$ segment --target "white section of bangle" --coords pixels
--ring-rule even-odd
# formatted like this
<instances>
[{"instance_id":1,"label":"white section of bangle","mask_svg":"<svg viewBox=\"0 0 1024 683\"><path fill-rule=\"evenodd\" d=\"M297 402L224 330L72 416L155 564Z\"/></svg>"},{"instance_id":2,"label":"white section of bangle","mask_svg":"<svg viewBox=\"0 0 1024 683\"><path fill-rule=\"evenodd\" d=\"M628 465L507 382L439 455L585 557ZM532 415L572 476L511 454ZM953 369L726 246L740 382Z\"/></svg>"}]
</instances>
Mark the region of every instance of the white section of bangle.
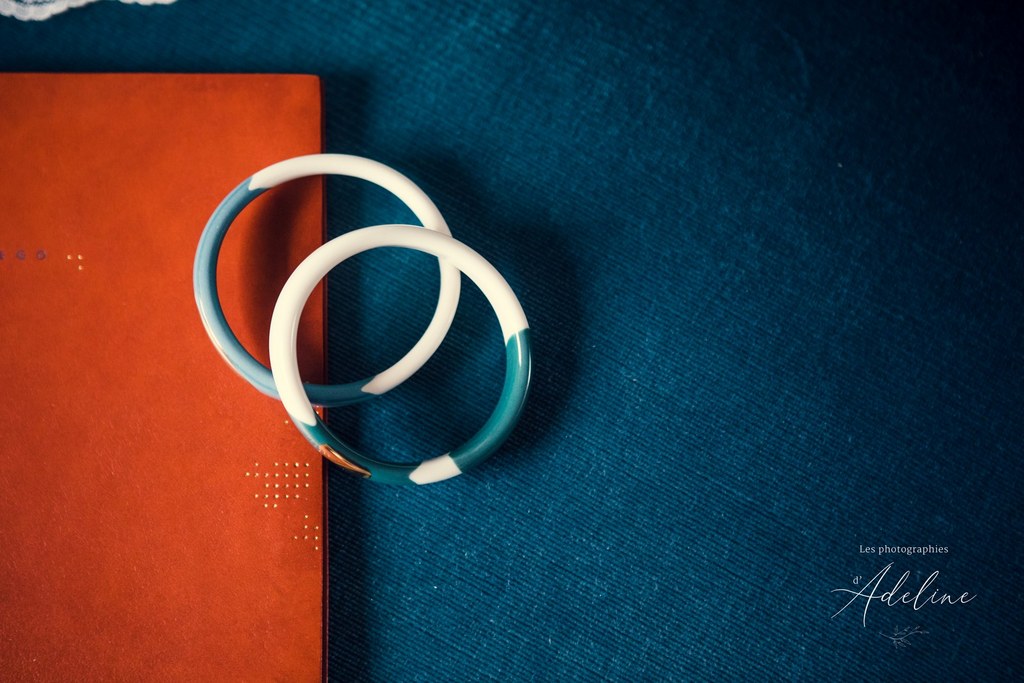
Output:
<instances>
[{"instance_id":1,"label":"white section of bangle","mask_svg":"<svg viewBox=\"0 0 1024 683\"><path fill-rule=\"evenodd\" d=\"M446 454L422 462L415 470L409 474L409 479L419 485L439 482L456 476L462 473L456 462L452 459L450 455Z\"/></svg>"},{"instance_id":2,"label":"white section of bangle","mask_svg":"<svg viewBox=\"0 0 1024 683\"><path fill-rule=\"evenodd\" d=\"M291 158L271 165L259 171L250 178L249 190L272 188L290 180L317 175L341 175L361 179L375 184L387 190L403 201L426 227L450 235L450 230L436 206L422 190L408 178L396 170L380 162L357 156L341 154L316 154Z\"/></svg>"}]
</instances>

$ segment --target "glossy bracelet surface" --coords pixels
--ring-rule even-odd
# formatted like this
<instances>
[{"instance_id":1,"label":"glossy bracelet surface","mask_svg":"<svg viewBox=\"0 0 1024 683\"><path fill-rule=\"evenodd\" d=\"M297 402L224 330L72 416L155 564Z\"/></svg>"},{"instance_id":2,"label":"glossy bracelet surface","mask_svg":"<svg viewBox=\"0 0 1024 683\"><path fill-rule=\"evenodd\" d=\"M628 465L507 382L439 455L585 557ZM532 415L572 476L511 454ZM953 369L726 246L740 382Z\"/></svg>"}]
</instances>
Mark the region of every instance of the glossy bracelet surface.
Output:
<instances>
[{"instance_id":1,"label":"glossy bracelet surface","mask_svg":"<svg viewBox=\"0 0 1024 683\"><path fill-rule=\"evenodd\" d=\"M196 301L204 327L218 352L231 367L265 395L278 396L270 369L263 365L244 348L228 325L219 300L216 278L217 261L224 238L231 224L246 206L268 189L293 179L316 175L339 175L359 178L381 186L403 201L428 230L451 236L449 228L435 205L419 187L405 176L384 164L360 157L337 154L316 154L288 159L265 168L239 184L217 207L202 233L194 262L193 282ZM440 290L435 314L421 338L403 358L386 370L365 380L339 385L306 384L306 392L315 405L336 406L357 402L386 392L408 379L433 355L446 335L458 304L461 282L458 269L442 261L440 265Z\"/></svg>"},{"instance_id":2,"label":"glossy bracelet surface","mask_svg":"<svg viewBox=\"0 0 1024 683\"><path fill-rule=\"evenodd\" d=\"M339 465L381 483L396 484L426 484L450 478L483 461L506 439L518 420L527 395L531 372L531 351L529 327L520 303L507 283L494 267L475 251L449 236L406 225L386 225L360 229L333 239L316 250L297 267L283 287L272 316L270 336L270 355L273 378L284 407L301 433L325 457ZM380 247L402 247L430 253L464 273L477 284L497 314L504 340L506 373L502 392L497 406L482 428L463 445L447 453L412 464L383 462L365 455L342 442L323 422L313 408L299 375L296 347L299 318L306 301L317 284L335 266L358 253Z\"/></svg>"}]
</instances>

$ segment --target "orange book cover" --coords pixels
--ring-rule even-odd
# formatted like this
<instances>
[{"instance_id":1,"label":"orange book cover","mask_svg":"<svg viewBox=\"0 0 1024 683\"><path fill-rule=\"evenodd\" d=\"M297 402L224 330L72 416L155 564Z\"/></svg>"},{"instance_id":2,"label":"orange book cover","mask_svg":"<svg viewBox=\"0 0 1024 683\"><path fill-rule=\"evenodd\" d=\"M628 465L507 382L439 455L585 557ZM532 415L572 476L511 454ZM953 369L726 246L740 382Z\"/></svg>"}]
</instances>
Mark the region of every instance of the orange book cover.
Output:
<instances>
[{"instance_id":1,"label":"orange book cover","mask_svg":"<svg viewBox=\"0 0 1024 683\"><path fill-rule=\"evenodd\" d=\"M279 403L253 390L223 362L206 336L194 303L191 269L199 235L220 199L251 173L283 158L322 151L320 82L309 75L0 74L0 677L6 680L303 681L322 678L324 518L321 462L296 433ZM322 239L322 181L309 178L269 192L243 212L227 235L217 276L226 313L242 343L266 363L269 322L276 296L290 272ZM307 378L317 379L323 362L321 297L306 307L299 355Z\"/></svg>"}]
</instances>

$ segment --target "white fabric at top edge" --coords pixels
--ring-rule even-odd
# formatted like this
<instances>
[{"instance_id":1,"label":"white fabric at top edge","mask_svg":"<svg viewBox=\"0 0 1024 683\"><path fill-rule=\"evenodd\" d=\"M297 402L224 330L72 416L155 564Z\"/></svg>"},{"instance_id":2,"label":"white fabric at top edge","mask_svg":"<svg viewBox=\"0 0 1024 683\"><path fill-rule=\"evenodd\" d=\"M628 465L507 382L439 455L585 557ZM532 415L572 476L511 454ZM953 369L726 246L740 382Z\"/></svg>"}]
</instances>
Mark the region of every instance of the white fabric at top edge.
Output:
<instances>
[{"instance_id":1,"label":"white fabric at top edge","mask_svg":"<svg viewBox=\"0 0 1024 683\"><path fill-rule=\"evenodd\" d=\"M23 21L44 20L72 8L84 6L98 0L0 0L0 15L14 18ZM176 0L119 0L124 3L146 5L157 4L170 4Z\"/></svg>"}]
</instances>

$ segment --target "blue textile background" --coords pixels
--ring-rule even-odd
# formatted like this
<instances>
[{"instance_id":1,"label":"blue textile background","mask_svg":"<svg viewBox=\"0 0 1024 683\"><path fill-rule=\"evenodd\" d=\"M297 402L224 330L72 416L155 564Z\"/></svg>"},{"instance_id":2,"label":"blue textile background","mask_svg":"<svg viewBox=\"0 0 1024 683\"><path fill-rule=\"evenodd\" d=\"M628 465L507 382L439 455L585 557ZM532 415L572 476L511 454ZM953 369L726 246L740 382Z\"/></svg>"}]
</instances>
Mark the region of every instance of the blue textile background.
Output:
<instances>
[{"instance_id":1,"label":"blue textile background","mask_svg":"<svg viewBox=\"0 0 1024 683\"><path fill-rule=\"evenodd\" d=\"M492 260L519 293L535 333L535 387L522 423L506 447L483 467L448 483L414 490L376 487L334 472L331 483L329 668L332 680L1013 680L1021 678L1022 418L1024 242L1022 219L1021 13L957 3L829 3L807 10L786 2L497 2L201 2L149 8L102 2L35 25L0 18L0 70L306 72L325 78L328 149L374 157L407 172L431 194L458 236ZM500 391L502 348L497 324L479 293L468 285L451 338L419 376L381 401L332 414L333 423L357 443L389 456L444 452L482 425ZM361 257L332 276L332 375L349 380L382 368L410 346L431 317L437 268L419 254L387 251ZM932 589L977 595L967 605L871 607L864 627L861 603L831 618L846 600L832 589L863 585L889 562L914 590L938 569ZM333 179L329 185L329 230L412 219L385 194ZM948 554L925 557L861 553L878 544L947 546ZM899 650L884 635L912 625L928 630Z\"/></svg>"}]
</instances>

